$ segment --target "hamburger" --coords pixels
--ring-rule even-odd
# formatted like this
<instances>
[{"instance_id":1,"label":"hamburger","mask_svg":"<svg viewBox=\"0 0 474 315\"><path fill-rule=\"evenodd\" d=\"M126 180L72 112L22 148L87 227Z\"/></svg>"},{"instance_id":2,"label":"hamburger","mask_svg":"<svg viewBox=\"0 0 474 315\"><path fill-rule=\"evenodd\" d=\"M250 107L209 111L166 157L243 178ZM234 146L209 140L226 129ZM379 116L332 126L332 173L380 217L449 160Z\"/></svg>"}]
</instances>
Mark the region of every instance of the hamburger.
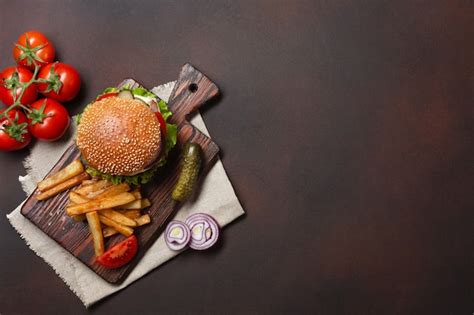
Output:
<instances>
[{"instance_id":1,"label":"hamburger","mask_svg":"<svg viewBox=\"0 0 474 315\"><path fill-rule=\"evenodd\" d=\"M175 146L177 138L177 129L175 125L168 122L171 114L166 103L148 90L141 88L130 89L126 87L121 89L111 88L105 90L95 101L88 105L79 118L76 139L76 143L81 153L81 157L86 166L86 172L93 176L109 180L116 184L124 182L133 185L144 184L151 180L158 169L165 164L169 151Z\"/></svg>"}]
</instances>

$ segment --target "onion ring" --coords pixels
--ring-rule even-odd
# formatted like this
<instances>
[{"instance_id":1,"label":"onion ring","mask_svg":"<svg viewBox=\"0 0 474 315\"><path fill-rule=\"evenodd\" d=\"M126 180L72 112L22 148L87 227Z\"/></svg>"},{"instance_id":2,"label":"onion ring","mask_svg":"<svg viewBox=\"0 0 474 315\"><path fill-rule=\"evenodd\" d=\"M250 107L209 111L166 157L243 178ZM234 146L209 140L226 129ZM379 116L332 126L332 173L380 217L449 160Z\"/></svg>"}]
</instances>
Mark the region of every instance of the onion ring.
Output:
<instances>
[{"instance_id":1,"label":"onion ring","mask_svg":"<svg viewBox=\"0 0 474 315\"><path fill-rule=\"evenodd\" d=\"M214 245L217 241L219 237L219 226L215 219L207 214L201 213L197 213L188 217L185 222L189 229L191 233L191 239L189 243L189 247L196 250L204 250L209 248Z\"/></svg>"},{"instance_id":2,"label":"onion ring","mask_svg":"<svg viewBox=\"0 0 474 315\"><path fill-rule=\"evenodd\" d=\"M190 230L187 225L180 221L174 220L169 222L165 232L165 241L168 247L172 250L178 251L185 248L189 243L191 238L191 234Z\"/></svg>"}]
</instances>

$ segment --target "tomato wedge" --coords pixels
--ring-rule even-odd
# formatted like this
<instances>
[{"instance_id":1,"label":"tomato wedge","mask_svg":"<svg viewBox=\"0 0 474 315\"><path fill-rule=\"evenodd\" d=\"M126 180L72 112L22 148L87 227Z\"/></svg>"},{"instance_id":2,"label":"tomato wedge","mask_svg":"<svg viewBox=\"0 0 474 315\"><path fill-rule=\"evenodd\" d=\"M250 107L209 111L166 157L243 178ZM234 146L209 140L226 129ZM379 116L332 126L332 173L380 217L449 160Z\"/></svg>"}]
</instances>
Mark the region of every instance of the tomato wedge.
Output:
<instances>
[{"instance_id":1,"label":"tomato wedge","mask_svg":"<svg viewBox=\"0 0 474 315\"><path fill-rule=\"evenodd\" d=\"M158 120L159 120L160 126L161 131L163 138L166 138L167 129L165 120L164 119L160 112L156 111L155 114Z\"/></svg>"},{"instance_id":2,"label":"tomato wedge","mask_svg":"<svg viewBox=\"0 0 474 315\"><path fill-rule=\"evenodd\" d=\"M100 96L95 100L98 101L99 101L106 98L116 96L118 95L118 92L109 92L111 93L107 93Z\"/></svg>"},{"instance_id":3,"label":"tomato wedge","mask_svg":"<svg viewBox=\"0 0 474 315\"><path fill-rule=\"evenodd\" d=\"M119 243L115 245L104 253L102 256L97 257L96 261L101 265L105 267L110 269L114 269L119 268L130 262L137 253L138 245L137 239L135 235L131 235L131 236Z\"/></svg>"}]
</instances>

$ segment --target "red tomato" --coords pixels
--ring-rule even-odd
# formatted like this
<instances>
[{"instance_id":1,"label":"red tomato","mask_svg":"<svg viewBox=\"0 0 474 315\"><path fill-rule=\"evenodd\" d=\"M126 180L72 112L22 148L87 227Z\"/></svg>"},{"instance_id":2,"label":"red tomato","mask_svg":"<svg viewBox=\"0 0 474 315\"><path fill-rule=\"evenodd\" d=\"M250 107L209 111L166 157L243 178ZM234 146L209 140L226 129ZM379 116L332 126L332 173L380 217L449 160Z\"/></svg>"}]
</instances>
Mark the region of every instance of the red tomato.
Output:
<instances>
[{"instance_id":1,"label":"red tomato","mask_svg":"<svg viewBox=\"0 0 474 315\"><path fill-rule=\"evenodd\" d=\"M6 117L0 118L0 150L5 151L12 151L21 149L25 147L29 144L31 140L31 136L28 132L26 124L27 124L27 119L25 115L20 111L16 109L13 109L8 112L8 115L14 123L12 126ZM1 110L0 113L2 113L6 110Z\"/></svg>"},{"instance_id":2,"label":"red tomato","mask_svg":"<svg viewBox=\"0 0 474 315\"><path fill-rule=\"evenodd\" d=\"M32 135L40 140L49 141L54 141L62 137L70 125L70 118L68 112L64 106L58 102L47 98L38 100L31 105L30 107L32 111L28 116L29 130Z\"/></svg>"},{"instance_id":3,"label":"red tomato","mask_svg":"<svg viewBox=\"0 0 474 315\"><path fill-rule=\"evenodd\" d=\"M131 261L136 254L137 253L138 245L137 239L134 234L114 246L107 251L96 259L99 264L107 268L112 269L119 268Z\"/></svg>"},{"instance_id":4,"label":"red tomato","mask_svg":"<svg viewBox=\"0 0 474 315\"><path fill-rule=\"evenodd\" d=\"M78 93L81 85L80 77L76 69L69 65L64 63L57 62L44 66L40 71L38 77L39 79L49 82L38 83L38 91L47 97L63 102L71 101Z\"/></svg>"},{"instance_id":5,"label":"red tomato","mask_svg":"<svg viewBox=\"0 0 474 315\"><path fill-rule=\"evenodd\" d=\"M100 96L95 100L98 101L99 101L106 98L116 96L118 95L118 92L109 92L111 93L107 93Z\"/></svg>"},{"instance_id":6,"label":"red tomato","mask_svg":"<svg viewBox=\"0 0 474 315\"><path fill-rule=\"evenodd\" d=\"M166 123L163 117L160 112L155 112L155 114L158 120L159 120L160 126L161 131L163 138L166 138L167 129L166 128Z\"/></svg>"},{"instance_id":7,"label":"red tomato","mask_svg":"<svg viewBox=\"0 0 474 315\"><path fill-rule=\"evenodd\" d=\"M52 43L41 32L35 31L29 31L20 35L13 49L13 57L19 65L24 66L33 70L35 67L34 63L36 62L39 66L43 66L54 61L55 55L55 49Z\"/></svg>"},{"instance_id":8,"label":"red tomato","mask_svg":"<svg viewBox=\"0 0 474 315\"><path fill-rule=\"evenodd\" d=\"M29 82L32 79L33 75L29 70L23 67L18 66L16 67L9 67L3 70L0 75L0 99L5 105L9 106L14 103L14 96L19 97L22 90L21 83ZM26 89L21 99L21 103L25 105L31 104L37 97L37 86L33 83ZM16 91L16 96L15 94L13 91Z\"/></svg>"}]
</instances>

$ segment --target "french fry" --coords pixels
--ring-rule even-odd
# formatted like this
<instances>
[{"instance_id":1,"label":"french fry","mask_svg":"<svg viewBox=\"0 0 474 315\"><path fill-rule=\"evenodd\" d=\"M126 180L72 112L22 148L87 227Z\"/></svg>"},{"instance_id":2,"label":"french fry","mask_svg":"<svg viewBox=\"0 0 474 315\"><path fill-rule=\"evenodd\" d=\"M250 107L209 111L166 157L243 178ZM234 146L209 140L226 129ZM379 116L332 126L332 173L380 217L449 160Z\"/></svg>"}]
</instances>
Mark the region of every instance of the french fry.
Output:
<instances>
[{"instance_id":1,"label":"french fry","mask_svg":"<svg viewBox=\"0 0 474 315\"><path fill-rule=\"evenodd\" d=\"M136 191L136 190L132 192L131 192L135 197L137 200L140 199L142 199L142 195L141 195L140 191Z\"/></svg>"},{"instance_id":2,"label":"french fry","mask_svg":"<svg viewBox=\"0 0 474 315\"><path fill-rule=\"evenodd\" d=\"M118 211L127 217L131 219L135 219L141 216L140 211L139 209L129 209L127 210L116 210Z\"/></svg>"},{"instance_id":3,"label":"french fry","mask_svg":"<svg viewBox=\"0 0 474 315\"><path fill-rule=\"evenodd\" d=\"M91 180L86 180L82 181L82 186L85 186L93 184L97 182L99 180L93 179L89 179Z\"/></svg>"},{"instance_id":4,"label":"french fry","mask_svg":"<svg viewBox=\"0 0 474 315\"><path fill-rule=\"evenodd\" d=\"M96 199L108 197L120 194L120 193L129 191L130 189L129 185L126 183L121 183L121 184L109 186L104 190L100 192L96 193L93 192L88 194L87 197L90 199Z\"/></svg>"},{"instance_id":5,"label":"french fry","mask_svg":"<svg viewBox=\"0 0 474 315\"><path fill-rule=\"evenodd\" d=\"M105 238L106 238L114 235L118 233L118 231L112 227L106 226L105 226L102 231L104 239Z\"/></svg>"},{"instance_id":6,"label":"french fry","mask_svg":"<svg viewBox=\"0 0 474 315\"><path fill-rule=\"evenodd\" d=\"M125 210L123 213L128 216L128 215L133 214L134 218L139 220L134 220L137 222L138 226L141 226L147 224L151 222L151 217L147 214L140 216L139 210ZM107 226L103 228L103 237L106 238L114 235L118 233L118 231L112 227L108 226ZM137 216L134 214L138 214Z\"/></svg>"},{"instance_id":7,"label":"french fry","mask_svg":"<svg viewBox=\"0 0 474 315\"><path fill-rule=\"evenodd\" d=\"M131 202L124 205L122 205L119 207L117 208L124 209L141 209L141 200L135 200Z\"/></svg>"},{"instance_id":8,"label":"french fry","mask_svg":"<svg viewBox=\"0 0 474 315\"><path fill-rule=\"evenodd\" d=\"M85 194L83 189L83 193L81 196L77 191L81 189L77 189L74 193L73 198L71 199L71 195L70 198L71 200L85 200L82 202L77 201L76 203L81 203L89 201L91 199L96 199L113 196L118 194L124 192L128 191L130 188L128 184L124 183L116 185L113 185L93 191L89 192L90 193Z\"/></svg>"},{"instance_id":9,"label":"french fry","mask_svg":"<svg viewBox=\"0 0 474 315\"><path fill-rule=\"evenodd\" d=\"M71 178L37 195L36 198L38 200L45 200L54 196L64 191L77 185L83 180L89 178L89 176L87 173L83 172L76 176Z\"/></svg>"},{"instance_id":10,"label":"french fry","mask_svg":"<svg viewBox=\"0 0 474 315\"><path fill-rule=\"evenodd\" d=\"M150 206L151 204L151 203L147 198L143 198L145 199L136 200L124 205L123 205L118 208L123 209L143 209Z\"/></svg>"},{"instance_id":11,"label":"french fry","mask_svg":"<svg viewBox=\"0 0 474 315\"><path fill-rule=\"evenodd\" d=\"M99 216L95 210L94 212L90 212L86 214L86 216L93 239L95 255L98 257L104 253L104 244L102 231Z\"/></svg>"},{"instance_id":12,"label":"french fry","mask_svg":"<svg viewBox=\"0 0 474 315\"><path fill-rule=\"evenodd\" d=\"M149 199L145 198L141 200L141 209L147 208L147 207L151 206L151 203Z\"/></svg>"},{"instance_id":13,"label":"french fry","mask_svg":"<svg viewBox=\"0 0 474 315\"><path fill-rule=\"evenodd\" d=\"M107 226L111 227L118 231L120 233L127 237L133 234L133 229L129 227L122 225L100 214L99 213L99 218L100 222Z\"/></svg>"},{"instance_id":14,"label":"french fry","mask_svg":"<svg viewBox=\"0 0 474 315\"><path fill-rule=\"evenodd\" d=\"M140 226L147 224L151 222L151 219L149 215L147 214L145 214L141 216L140 217L135 219L135 220L139 227Z\"/></svg>"},{"instance_id":15,"label":"french fry","mask_svg":"<svg viewBox=\"0 0 474 315\"><path fill-rule=\"evenodd\" d=\"M69 197L70 201L69 206L72 206L88 202L89 200L85 198L82 197L78 194L73 191L69 193ZM83 214L79 215L75 215L71 217L77 222L84 221L86 218L87 217Z\"/></svg>"},{"instance_id":16,"label":"french fry","mask_svg":"<svg viewBox=\"0 0 474 315\"><path fill-rule=\"evenodd\" d=\"M131 227L136 227L137 223L132 219L118 212L111 209L100 210L100 214L120 224Z\"/></svg>"},{"instance_id":17,"label":"french fry","mask_svg":"<svg viewBox=\"0 0 474 315\"><path fill-rule=\"evenodd\" d=\"M112 183L106 180L101 180L89 185L83 186L82 186L74 191L84 197L87 197L88 194L97 191L102 190L112 185Z\"/></svg>"},{"instance_id":18,"label":"french fry","mask_svg":"<svg viewBox=\"0 0 474 315\"><path fill-rule=\"evenodd\" d=\"M89 201L88 199L83 197L74 191L73 191L69 193L69 198L71 202L77 205L78 204L80 204L85 203Z\"/></svg>"},{"instance_id":19,"label":"french fry","mask_svg":"<svg viewBox=\"0 0 474 315\"><path fill-rule=\"evenodd\" d=\"M98 210L108 209L126 204L134 200L134 196L130 193L124 192L117 195L98 199L92 200L86 203L76 205L71 207L67 207L66 210L68 215L74 215L81 214Z\"/></svg>"},{"instance_id":20,"label":"french fry","mask_svg":"<svg viewBox=\"0 0 474 315\"><path fill-rule=\"evenodd\" d=\"M38 183L38 189L43 192L68 180L75 177L84 172L84 167L82 163L77 159L67 166L61 170Z\"/></svg>"}]
</instances>

